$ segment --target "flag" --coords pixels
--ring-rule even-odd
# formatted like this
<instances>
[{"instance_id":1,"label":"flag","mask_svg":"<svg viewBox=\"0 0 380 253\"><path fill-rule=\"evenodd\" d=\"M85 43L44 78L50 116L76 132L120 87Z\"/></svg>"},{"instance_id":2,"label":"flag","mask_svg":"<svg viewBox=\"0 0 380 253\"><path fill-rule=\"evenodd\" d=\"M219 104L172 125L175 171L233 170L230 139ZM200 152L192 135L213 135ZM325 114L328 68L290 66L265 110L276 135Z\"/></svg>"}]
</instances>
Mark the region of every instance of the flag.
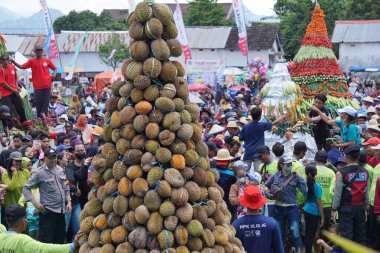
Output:
<instances>
[{"instance_id":1,"label":"flag","mask_svg":"<svg viewBox=\"0 0 380 253\"><path fill-rule=\"evenodd\" d=\"M135 0L128 0L129 12L129 14L133 12L135 10L136 4Z\"/></svg>"},{"instance_id":2,"label":"flag","mask_svg":"<svg viewBox=\"0 0 380 253\"><path fill-rule=\"evenodd\" d=\"M233 0L233 7L235 15L236 24L238 29L238 37L239 35L238 45L244 56L247 56L247 35L245 22L244 11L244 7L242 3L242 0Z\"/></svg>"},{"instance_id":3,"label":"flag","mask_svg":"<svg viewBox=\"0 0 380 253\"><path fill-rule=\"evenodd\" d=\"M180 43L181 43L185 59L185 63L192 58L190 49L186 32L183 20L182 14L178 0L176 0L176 5L177 5L173 15L174 21L176 25L178 32L178 36L177 38Z\"/></svg>"},{"instance_id":4,"label":"flag","mask_svg":"<svg viewBox=\"0 0 380 253\"><path fill-rule=\"evenodd\" d=\"M75 53L72 58L70 64L70 70L68 76L64 79L68 80L71 80L73 78L74 72L76 65L79 53L84 41L85 41L86 36L88 31L86 31L79 42L76 46L75 51L76 49Z\"/></svg>"},{"instance_id":5,"label":"flag","mask_svg":"<svg viewBox=\"0 0 380 253\"><path fill-rule=\"evenodd\" d=\"M59 58L59 52L57 43L52 24L52 22L48 7L46 1L47 0L40 0L40 3L42 7L44 20L46 29L46 38L44 46L46 53L47 57L51 59L58 58Z\"/></svg>"}]
</instances>

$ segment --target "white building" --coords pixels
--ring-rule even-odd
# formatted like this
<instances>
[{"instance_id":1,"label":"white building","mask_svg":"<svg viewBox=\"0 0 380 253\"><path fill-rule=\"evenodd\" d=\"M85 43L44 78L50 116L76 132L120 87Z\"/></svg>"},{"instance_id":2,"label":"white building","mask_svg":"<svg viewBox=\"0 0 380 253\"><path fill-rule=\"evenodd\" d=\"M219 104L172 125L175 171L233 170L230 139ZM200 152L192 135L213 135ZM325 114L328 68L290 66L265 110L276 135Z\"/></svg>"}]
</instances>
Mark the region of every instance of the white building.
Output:
<instances>
[{"instance_id":1,"label":"white building","mask_svg":"<svg viewBox=\"0 0 380 253\"><path fill-rule=\"evenodd\" d=\"M275 53L282 52L282 47L280 43L279 30L279 25L274 25L255 23L252 27L247 27L248 41L248 57L243 56L238 47L238 33L236 27L186 27L193 60L209 60L226 59L226 66L246 66L248 60L254 57L261 57L265 63L273 64ZM90 31L87 35L86 39L81 48L77 63L77 67L84 68L86 72L101 72L113 69L101 62L97 52L99 46L107 41L111 36L113 32L94 32ZM52 59L56 66L68 67L75 52L75 48L84 34L84 31L62 31L57 37L57 41L60 53L60 59ZM34 55L34 47L38 44L43 45L45 40L45 35L4 35L9 52L19 52L28 58ZM131 40L127 31L123 32L117 32L125 44L129 45ZM184 62L183 57L180 57L179 61Z\"/></svg>"},{"instance_id":2,"label":"white building","mask_svg":"<svg viewBox=\"0 0 380 253\"><path fill-rule=\"evenodd\" d=\"M348 72L351 66L367 66L380 67L380 20L342 20L335 22L335 27L332 38L332 43L335 43L339 44L339 62L341 67L344 72Z\"/></svg>"}]
</instances>

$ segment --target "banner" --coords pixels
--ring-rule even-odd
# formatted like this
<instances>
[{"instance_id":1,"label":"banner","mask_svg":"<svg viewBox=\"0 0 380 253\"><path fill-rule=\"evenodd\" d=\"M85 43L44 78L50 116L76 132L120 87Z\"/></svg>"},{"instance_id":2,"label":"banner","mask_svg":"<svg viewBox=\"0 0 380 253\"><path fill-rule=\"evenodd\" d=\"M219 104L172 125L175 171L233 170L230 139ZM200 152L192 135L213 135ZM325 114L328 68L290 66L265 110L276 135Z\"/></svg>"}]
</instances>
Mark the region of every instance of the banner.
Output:
<instances>
[{"instance_id":1,"label":"banner","mask_svg":"<svg viewBox=\"0 0 380 253\"><path fill-rule=\"evenodd\" d=\"M58 58L59 58L59 52L57 43L52 24L52 22L48 7L46 1L47 0L40 0L40 3L42 7L44 20L46 29L46 38L44 46L46 53L47 57L51 59Z\"/></svg>"},{"instance_id":2,"label":"banner","mask_svg":"<svg viewBox=\"0 0 380 253\"><path fill-rule=\"evenodd\" d=\"M235 15L236 24L238 29L238 34L239 38L238 45L244 56L247 56L247 35L245 22L244 11L244 7L242 3L242 0L233 0L233 7Z\"/></svg>"},{"instance_id":3,"label":"banner","mask_svg":"<svg viewBox=\"0 0 380 253\"><path fill-rule=\"evenodd\" d=\"M129 9L128 10L130 15L135 9L136 5L136 4L135 0L128 0L128 3Z\"/></svg>"},{"instance_id":4,"label":"banner","mask_svg":"<svg viewBox=\"0 0 380 253\"><path fill-rule=\"evenodd\" d=\"M75 53L72 58L70 64L70 69L69 73L67 77L64 78L67 80L71 80L73 78L74 72L76 65L79 53L83 43L84 42L88 31L86 31L79 42L76 46Z\"/></svg>"},{"instance_id":5,"label":"banner","mask_svg":"<svg viewBox=\"0 0 380 253\"><path fill-rule=\"evenodd\" d=\"M183 18L179 3L178 4L178 0L176 0L176 4L177 4L176 8L174 12L173 18L177 28L178 32L177 40L181 43L185 60L185 63L192 58L190 49L186 32L183 20Z\"/></svg>"},{"instance_id":6,"label":"banner","mask_svg":"<svg viewBox=\"0 0 380 253\"><path fill-rule=\"evenodd\" d=\"M218 59L216 60L188 60L187 65L186 63L187 71L186 69L188 84L198 83L213 86L217 83L224 85L224 77L223 73L225 68L225 59Z\"/></svg>"}]
</instances>

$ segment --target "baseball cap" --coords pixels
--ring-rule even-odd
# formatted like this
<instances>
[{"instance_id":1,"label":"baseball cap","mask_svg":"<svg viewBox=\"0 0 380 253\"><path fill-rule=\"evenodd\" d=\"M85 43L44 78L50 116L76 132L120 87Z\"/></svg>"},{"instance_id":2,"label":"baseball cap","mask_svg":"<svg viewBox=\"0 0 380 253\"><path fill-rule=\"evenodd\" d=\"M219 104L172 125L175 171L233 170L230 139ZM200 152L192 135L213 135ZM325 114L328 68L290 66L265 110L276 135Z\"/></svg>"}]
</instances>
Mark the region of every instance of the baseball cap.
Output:
<instances>
[{"instance_id":1,"label":"baseball cap","mask_svg":"<svg viewBox=\"0 0 380 253\"><path fill-rule=\"evenodd\" d=\"M29 142L33 141L33 139L30 135L26 135L22 137L22 141L31 141Z\"/></svg>"},{"instance_id":2,"label":"baseball cap","mask_svg":"<svg viewBox=\"0 0 380 253\"><path fill-rule=\"evenodd\" d=\"M263 155L265 153L270 153L270 151L269 147L268 147L264 145L260 145L262 146L258 146L255 150L255 152L253 156L253 159L257 159L261 157L261 155Z\"/></svg>"},{"instance_id":3,"label":"baseball cap","mask_svg":"<svg viewBox=\"0 0 380 253\"><path fill-rule=\"evenodd\" d=\"M242 94L240 94L235 97L237 98L243 98L245 96Z\"/></svg>"},{"instance_id":4,"label":"baseball cap","mask_svg":"<svg viewBox=\"0 0 380 253\"><path fill-rule=\"evenodd\" d=\"M250 173L246 176L250 179L249 180L257 182L259 184L260 184L262 179L261 175L257 172L252 172L254 173Z\"/></svg>"},{"instance_id":5,"label":"baseball cap","mask_svg":"<svg viewBox=\"0 0 380 253\"><path fill-rule=\"evenodd\" d=\"M223 148L225 147L224 145L224 141L222 139L218 138L213 138L209 140L214 143L215 143L218 148L221 149L219 148Z\"/></svg>"},{"instance_id":6,"label":"baseball cap","mask_svg":"<svg viewBox=\"0 0 380 253\"><path fill-rule=\"evenodd\" d=\"M361 144L363 145L361 146L366 146L370 145L375 146L380 144L380 139L376 137L372 137L370 138L365 142Z\"/></svg>"},{"instance_id":7,"label":"baseball cap","mask_svg":"<svg viewBox=\"0 0 380 253\"><path fill-rule=\"evenodd\" d=\"M343 163L347 164L348 163L346 159L345 160L345 156L344 158L343 156L339 158L337 162L338 163Z\"/></svg>"},{"instance_id":8,"label":"baseball cap","mask_svg":"<svg viewBox=\"0 0 380 253\"><path fill-rule=\"evenodd\" d=\"M67 114L63 114L58 118L63 119L66 121L68 121L68 115Z\"/></svg>"},{"instance_id":9,"label":"baseball cap","mask_svg":"<svg viewBox=\"0 0 380 253\"><path fill-rule=\"evenodd\" d=\"M250 209L259 209L265 205L267 201L267 200L262 194L259 187L253 185L249 185L245 190L243 195L241 196L240 197L240 203L241 205Z\"/></svg>"},{"instance_id":10,"label":"baseball cap","mask_svg":"<svg viewBox=\"0 0 380 253\"><path fill-rule=\"evenodd\" d=\"M56 151L59 152L64 151L62 150L66 150L73 151L73 147L64 145L60 145L56 147Z\"/></svg>"},{"instance_id":11,"label":"baseball cap","mask_svg":"<svg viewBox=\"0 0 380 253\"><path fill-rule=\"evenodd\" d=\"M338 113L341 114L341 113L345 113L353 117L357 116L356 115L356 111L357 112L352 106L346 106L346 107L339 109L338 108Z\"/></svg>"},{"instance_id":12,"label":"baseball cap","mask_svg":"<svg viewBox=\"0 0 380 253\"><path fill-rule=\"evenodd\" d=\"M35 46L35 50L43 50L43 46L39 44L38 44Z\"/></svg>"},{"instance_id":13,"label":"baseball cap","mask_svg":"<svg viewBox=\"0 0 380 253\"><path fill-rule=\"evenodd\" d=\"M13 160L20 161L22 160L22 154L20 152L16 151L15 151L11 153L9 159L9 160Z\"/></svg>"},{"instance_id":14,"label":"baseball cap","mask_svg":"<svg viewBox=\"0 0 380 253\"><path fill-rule=\"evenodd\" d=\"M6 210L5 215L5 219L8 224L11 224L18 221L23 218L26 217L26 209L23 207L17 204L11 204Z\"/></svg>"},{"instance_id":15,"label":"baseball cap","mask_svg":"<svg viewBox=\"0 0 380 253\"><path fill-rule=\"evenodd\" d=\"M360 147L358 146L351 146L349 147L344 150L344 154L349 154L357 152L360 152Z\"/></svg>"},{"instance_id":16,"label":"baseball cap","mask_svg":"<svg viewBox=\"0 0 380 253\"><path fill-rule=\"evenodd\" d=\"M59 154L53 149L51 148L48 148L48 149L44 151L44 157L47 158L51 157L55 157Z\"/></svg>"},{"instance_id":17,"label":"baseball cap","mask_svg":"<svg viewBox=\"0 0 380 253\"><path fill-rule=\"evenodd\" d=\"M3 105L1 106L0 107L0 113L2 113L7 117L11 117L10 111L8 106L4 105Z\"/></svg>"},{"instance_id":18,"label":"baseball cap","mask_svg":"<svg viewBox=\"0 0 380 253\"><path fill-rule=\"evenodd\" d=\"M294 159L292 157L288 156L285 156L283 157L279 160L283 160L283 163L286 164L292 163Z\"/></svg>"},{"instance_id":19,"label":"baseball cap","mask_svg":"<svg viewBox=\"0 0 380 253\"><path fill-rule=\"evenodd\" d=\"M240 160L239 160L235 162L234 161L234 166L235 170L240 169L245 169L247 168L247 164L244 162Z\"/></svg>"},{"instance_id":20,"label":"baseball cap","mask_svg":"<svg viewBox=\"0 0 380 253\"><path fill-rule=\"evenodd\" d=\"M71 139L75 139L79 136L78 135L75 131L70 131L68 134L69 138Z\"/></svg>"}]
</instances>

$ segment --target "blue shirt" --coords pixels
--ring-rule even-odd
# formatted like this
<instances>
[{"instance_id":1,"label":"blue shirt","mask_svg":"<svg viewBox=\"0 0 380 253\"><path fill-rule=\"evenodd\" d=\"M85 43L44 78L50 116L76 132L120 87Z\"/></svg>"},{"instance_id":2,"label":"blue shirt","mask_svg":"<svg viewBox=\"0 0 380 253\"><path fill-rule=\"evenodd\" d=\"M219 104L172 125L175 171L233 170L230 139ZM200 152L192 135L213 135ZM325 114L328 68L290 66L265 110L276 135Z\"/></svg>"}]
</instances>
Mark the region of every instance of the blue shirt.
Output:
<instances>
[{"instance_id":1,"label":"blue shirt","mask_svg":"<svg viewBox=\"0 0 380 253\"><path fill-rule=\"evenodd\" d=\"M236 235L241 241L244 248L247 253L273 253L271 252L280 253L284 253L283 241L281 238L280 230L278 225L276 221L271 217L267 217L262 215L247 215L237 219L232 224L236 230Z\"/></svg>"},{"instance_id":2,"label":"blue shirt","mask_svg":"<svg viewBox=\"0 0 380 253\"><path fill-rule=\"evenodd\" d=\"M242 130L239 136L240 140L244 141L244 145L245 151L243 160L253 160L253 156L257 147L265 144L264 141L264 132L271 129L272 127L272 122L256 122L254 121L250 123L245 125Z\"/></svg>"},{"instance_id":3,"label":"blue shirt","mask_svg":"<svg viewBox=\"0 0 380 253\"><path fill-rule=\"evenodd\" d=\"M318 199L321 200L322 194L322 188L320 184L319 183L315 183L314 186L314 195L312 199L307 201L304 206L303 209L304 211L308 213L316 216L320 216L320 214L316 200ZM305 195L305 199L307 199L307 192Z\"/></svg>"},{"instance_id":4,"label":"blue shirt","mask_svg":"<svg viewBox=\"0 0 380 253\"><path fill-rule=\"evenodd\" d=\"M347 126L345 126L344 122L340 120L336 120L335 122L339 127L341 130L342 143L353 142L355 142L355 145L359 145L361 144L361 140L359 131L356 125L355 124L351 124Z\"/></svg>"}]
</instances>

